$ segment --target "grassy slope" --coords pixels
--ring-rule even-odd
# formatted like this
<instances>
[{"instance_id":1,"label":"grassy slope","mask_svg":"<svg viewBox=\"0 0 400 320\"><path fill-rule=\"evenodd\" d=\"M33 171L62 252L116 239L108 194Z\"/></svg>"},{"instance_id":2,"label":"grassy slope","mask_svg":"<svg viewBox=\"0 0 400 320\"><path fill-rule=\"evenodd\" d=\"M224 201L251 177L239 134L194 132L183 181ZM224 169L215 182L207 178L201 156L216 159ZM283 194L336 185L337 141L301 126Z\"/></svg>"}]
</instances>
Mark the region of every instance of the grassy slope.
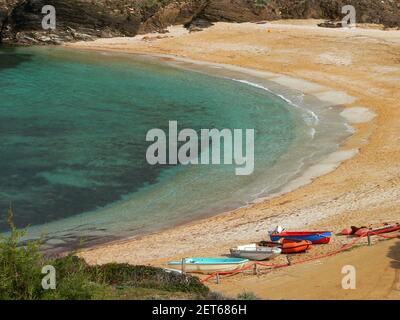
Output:
<instances>
[{"instance_id":1,"label":"grassy slope","mask_svg":"<svg viewBox=\"0 0 400 320\"><path fill-rule=\"evenodd\" d=\"M90 266L82 259L72 254L65 257L60 257L49 259L44 257L40 250L40 242L32 242L21 244L20 240L25 232L17 230L9 219L11 230L10 235L6 237L0 236L0 300L79 300L102 299L211 299L219 299L223 297L213 293L195 277L166 272L162 269L148 266L136 266L114 263L97 266ZM42 289L42 280L45 275L41 273L43 266L53 265L55 272L56 289L46 290Z\"/></svg>"}]
</instances>

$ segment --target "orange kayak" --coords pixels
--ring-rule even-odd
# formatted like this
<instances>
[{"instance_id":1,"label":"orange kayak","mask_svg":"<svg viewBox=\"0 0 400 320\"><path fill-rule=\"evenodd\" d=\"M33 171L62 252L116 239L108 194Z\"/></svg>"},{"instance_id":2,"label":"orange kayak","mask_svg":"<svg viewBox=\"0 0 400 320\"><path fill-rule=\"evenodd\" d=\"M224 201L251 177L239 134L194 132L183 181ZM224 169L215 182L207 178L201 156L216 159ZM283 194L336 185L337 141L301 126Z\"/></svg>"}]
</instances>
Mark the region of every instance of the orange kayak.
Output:
<instances>
[{"instance_id":1,"label":"orange kayak","mask_svg":"<svg viewBox=\"0 0 400 320\"><path fill-rule=\"evenodd\" d=\"M278 242L273 242L261 241L258 245L272 247L277 246L281 247L282 251L281 253L285 254L298 253L304 252L310 248L312 244L312 242L311 241L303 240L298 240L284 239Z\"/></svg>"},{"instance_id":2,"label":"orange kayak","mask_svg":"<svg viewBox=\"0 0 400 320\"><path fill-rule=\"evenodd\" d=\"M400 230L400 224L398 223L391 225L386 225L380 228L373 229L361 228L354 233L355 235L360 237L370 235L374 235L388 233L398 231Z\"/></svg>"}]
</instances>

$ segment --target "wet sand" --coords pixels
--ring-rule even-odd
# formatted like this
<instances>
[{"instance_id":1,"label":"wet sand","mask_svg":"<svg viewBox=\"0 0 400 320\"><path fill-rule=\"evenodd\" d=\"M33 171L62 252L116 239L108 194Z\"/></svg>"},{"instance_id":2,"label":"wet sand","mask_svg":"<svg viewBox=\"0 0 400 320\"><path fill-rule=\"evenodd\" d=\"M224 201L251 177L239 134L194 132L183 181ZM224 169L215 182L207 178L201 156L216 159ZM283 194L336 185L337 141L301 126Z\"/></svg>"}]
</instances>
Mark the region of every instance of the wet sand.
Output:
<instances>
[{"instance_id":1,"label":"wet sand","mask_svg":"<svg viewBox=\"0 0 400 320\"><path fill-rule=\"evenodd\" d=\"M80 254L90 263L124 262L164 266L166 261L187 256L220 256L228 253L231 246L265 239L268 230L279 224L289 229L329 229L336 232L351 225L367 225L399 220L400 188L400 37L400 31L382 31L374 28L349 30L317 28L316 21L280 21L266 24L232 24L220 23L201 32L189 34L180 27L173 27L170 34L129 38L103 39L93 42L79 43L68 46L83 49L168 55L211 63L219 63L252 69L256 72L272 73L270 79L312 94L326 102L328 108L333 102L346 106L343 114L356 131L341 147L337 156L343 160L341 166L333 165L330 158L316 169L321 176L315 179L315 171L309 175L309 184L294 184L294 191L263 201L252 206L180 226L153 234L103 245L86 250ZM386 262L392 272L396 267L386 255L375 261L376 253L372 248L361 248L344 253L355 257L365 253L371 262L363 267L363 278L380 271ZM331 244L311 251L310 256L339 247L348 240L335 236ZM275 298L292 298L287 287L278 283L274 286ZM322 286L332 280L328 271L324 276L310 277L311 285ZM228 280L251 288L251 277L236 276ZM232 283L223 281L219 286L226 284L226 293L233 292ZM299 266L288 268L285 272L294 276ZM331 298L335 297L327 293L319 298ZM329 259L320 262L329 268ZM384 252L390 249L382 245L380 250ZM273 297L266 294L260 293L263 298ZM336 298L343 294L339 290ZM263 281L268 282L270 274Z\"/></svg>"}]
</instances>

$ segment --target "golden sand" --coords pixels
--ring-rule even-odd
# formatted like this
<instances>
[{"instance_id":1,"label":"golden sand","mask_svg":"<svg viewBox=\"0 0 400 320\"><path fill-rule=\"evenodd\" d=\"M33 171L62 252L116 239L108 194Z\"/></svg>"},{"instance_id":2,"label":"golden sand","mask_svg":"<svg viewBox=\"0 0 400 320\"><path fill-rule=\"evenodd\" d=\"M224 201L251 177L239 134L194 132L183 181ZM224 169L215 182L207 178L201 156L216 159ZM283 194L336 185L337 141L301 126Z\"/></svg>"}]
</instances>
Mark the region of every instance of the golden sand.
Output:
<instances>
[{"instance_id":1,"label":"golden sand","mask_svg":"<svg viewBox=\"0 0 400 320\"><path fill-rule=\"evenodd\" d=\"M189 256L220 256L228 253L231 246L265 239L268 230L278 224L294 228L340 230L351 225L367 225L400 219L400 31L384 31L371 27L352 30L318 28L315 21L281 21L265 24L235 24L219 23L201 32L188 34L182 27L172 27L169 35L149 35L132 38L103 39L93 42L71 44L70 47L98 50L171 55L201 61L228 64L281 75L280 81L289 86L301 85L322 100L335 100L347 108L343 114L357 131L339 148L344 154L358 150L355 156L344 161L338 168L333 167L318 178L310 177L311 183L299 186L296 190L252 206L137 238L103 245L85 251L80 254L90 263L123 262L164 266L166 261ZM392 240L354 250L314 263L295 266L257 278L241 275L222 280L215 289L229 295L243 291L253 291L264 298L399 298L399 250L392 249L393 254L387 253L392 246L399 246L399 241ZM376 281L370 287L361 285L362 291L322 290L340 286L341 268L344 263L355 263L360 270L359 281ZM309 255L325 252L338 247L348 240L335 236L331 245L315 248ZM377 289L368 296L363 290ZM307 288L317 291L314 295L307 292ZM317 86L328 90L314 90Z\"/></svg>"}]
</instances>

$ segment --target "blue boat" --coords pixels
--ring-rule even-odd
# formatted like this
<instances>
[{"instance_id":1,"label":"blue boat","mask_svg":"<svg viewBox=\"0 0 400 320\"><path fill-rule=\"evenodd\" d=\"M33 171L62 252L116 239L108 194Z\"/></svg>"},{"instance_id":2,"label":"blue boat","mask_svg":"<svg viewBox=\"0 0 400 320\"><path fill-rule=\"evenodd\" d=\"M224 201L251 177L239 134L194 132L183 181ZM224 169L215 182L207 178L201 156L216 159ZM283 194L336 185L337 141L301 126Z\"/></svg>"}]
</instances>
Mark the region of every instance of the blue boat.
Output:
<instances>
[{"instance_id":1,"label":"blue boat","mask_svg":"<svg viewBox=\"0 0 400 320\"><path fill-rule=\"evenodd\" d=\"M274 233L270 235L271 240L274 241L279 241L280 239L301 240L306 240L311 242L314 244L325 244L329 243L332 235L332 232L328 231L314 231L312 232L288 232Z\"/></svg>"},{"instance_id":2,"label":"blue boat","mask_svg":"<svg viewBox=\"0 0 400 320\"><path fill-rule=\"evenodd\" d=\"M249 261L248 259L236 258L185 258L180 261L174 261L168 263L169 267L174 268L180 268L183 272L204 273L209 274L211 273L233 271L238 270L244 267Z\"/></svg>"}]
</instances>

